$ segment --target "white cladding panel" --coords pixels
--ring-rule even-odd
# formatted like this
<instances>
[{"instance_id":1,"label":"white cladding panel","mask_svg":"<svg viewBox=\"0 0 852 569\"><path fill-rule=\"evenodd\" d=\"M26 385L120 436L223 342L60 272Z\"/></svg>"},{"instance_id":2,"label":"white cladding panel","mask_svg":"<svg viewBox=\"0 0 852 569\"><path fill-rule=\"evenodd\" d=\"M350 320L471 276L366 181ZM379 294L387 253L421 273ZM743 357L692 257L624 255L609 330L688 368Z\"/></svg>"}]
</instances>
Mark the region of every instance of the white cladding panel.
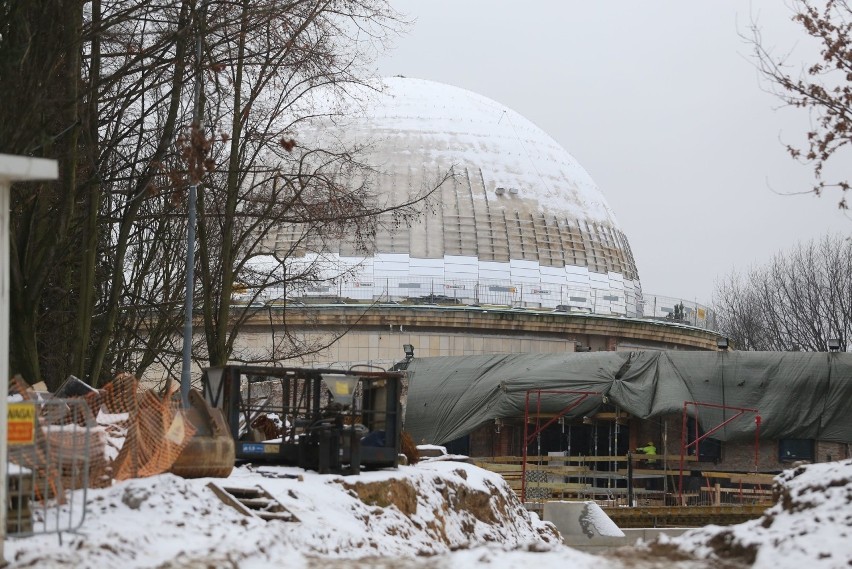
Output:
<instances>
[{"instance_id":1,"label":"white cladding panel","mask_svg":"<svg viewBox=\"0 0 852 569\"><path fill-rule=\"evenodd\" d=\"M444 258L445 275L448 279L469 280L475 281L479 279L479 263L477 258L473 256L454 256L446 255Z\"/></svg>"},{"instance_id":2,"label":"white cladding panel","mask_svg":"<svg viewBox=\"0 0 852 569\"><path fill-rule=\"evenodd\" d=\"M479 279L486 281L491 280L509 283L511 282L511 266L507 263L484 261L479 261Z\"/></svg>"},{"instance_id":3,"label":"white cladding panel","mask_svg":"<svg viewBox=\"0 0 852 569\"><path fill-rule=\"evenodd\" d=\"M411 274L413 276L426 278L444 280L444 259L426 259L410 258L409 263Z\"/></svg>"}]
</instances>

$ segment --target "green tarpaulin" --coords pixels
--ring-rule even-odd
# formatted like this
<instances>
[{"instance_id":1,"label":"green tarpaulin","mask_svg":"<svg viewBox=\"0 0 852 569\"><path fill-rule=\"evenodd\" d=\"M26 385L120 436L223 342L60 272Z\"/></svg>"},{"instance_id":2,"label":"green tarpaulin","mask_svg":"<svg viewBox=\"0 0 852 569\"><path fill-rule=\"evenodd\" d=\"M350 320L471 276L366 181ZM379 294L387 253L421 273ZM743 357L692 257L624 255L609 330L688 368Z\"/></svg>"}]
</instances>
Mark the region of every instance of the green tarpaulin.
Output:
<instances>
[{"instance_id":1,"label":"green tarpaulin","mask_svg":"<svg viewBox=\"0 0 852 569\"><path fill-rule=\"evenodd\" d=\"M522 354L419 358L409 362L409 383L405 427L415 440L441 444L458 438L493 420L523 417L527 395L531 390L564 390L593 393L567 415L572 418L593 413L604 404L604 395L609 404L642 419L682 412L685 402L727 406L728 410L699 406L698 420L702 427L716 425L737 413L732 407L752 409L712 436L721 440L732 440L754 435L756 413L761 417L761 439L797 438L852 443L852 353L643 351L551 354ZM582 397L575 394L543 393L540 398L534 396L532 411L539 402L541 413L557 413Z\"/></svg>"}]
</instances>

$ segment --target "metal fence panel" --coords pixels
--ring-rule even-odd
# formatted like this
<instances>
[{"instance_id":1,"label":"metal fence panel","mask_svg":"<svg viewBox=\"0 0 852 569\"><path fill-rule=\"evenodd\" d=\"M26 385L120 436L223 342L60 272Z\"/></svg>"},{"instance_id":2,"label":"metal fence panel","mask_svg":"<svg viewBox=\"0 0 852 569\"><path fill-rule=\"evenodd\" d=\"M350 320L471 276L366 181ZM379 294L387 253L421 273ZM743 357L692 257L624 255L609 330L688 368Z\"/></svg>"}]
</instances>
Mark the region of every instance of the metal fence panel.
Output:
<instances>
[{"instance_id":1,"label":"metal fence panel","mask_svg":"<svg viewBox=\"0 0 852 569\"><path fill-rule=\"evenodd\" d=\"M26 537L36 534L74 531L84 523L90 478L92 452L101 452L97 446L99 431L88 405L83 399L49 399L40 401L26 401L12 403L22 417L8 448L7 479L7 535L13 537Z\"/></svg>"}]
</instances>

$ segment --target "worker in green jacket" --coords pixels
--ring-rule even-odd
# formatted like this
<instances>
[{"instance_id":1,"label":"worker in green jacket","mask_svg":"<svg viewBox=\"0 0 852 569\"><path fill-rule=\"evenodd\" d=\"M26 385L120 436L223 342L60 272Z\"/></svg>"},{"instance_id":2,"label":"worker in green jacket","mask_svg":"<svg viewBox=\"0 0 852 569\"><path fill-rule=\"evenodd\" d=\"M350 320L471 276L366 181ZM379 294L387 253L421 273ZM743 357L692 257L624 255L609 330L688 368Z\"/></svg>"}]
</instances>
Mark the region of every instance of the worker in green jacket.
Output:
<instances>
[{"instance_id":1,"label":"worker in green jacket","mask_svg":"<svg viewBox=\"0 0 852 569\"><path fill-rule=\"evenodd\" d=\"M648 441L645 446L637 449L637 453L652 455L657 455L657 450L655 445L652 441ZM658 460L654 459L650 459L646 461L648 465L656 465Z\"/></svg>"}]
</instances>

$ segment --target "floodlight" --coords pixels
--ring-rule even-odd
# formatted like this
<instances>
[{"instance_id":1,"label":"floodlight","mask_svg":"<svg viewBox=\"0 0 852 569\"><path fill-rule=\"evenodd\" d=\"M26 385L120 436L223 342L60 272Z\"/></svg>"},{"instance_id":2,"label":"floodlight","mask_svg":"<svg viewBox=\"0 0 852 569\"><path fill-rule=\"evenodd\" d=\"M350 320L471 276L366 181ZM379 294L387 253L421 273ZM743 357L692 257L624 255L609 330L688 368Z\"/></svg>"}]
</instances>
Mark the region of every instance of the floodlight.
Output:
<instances>
[{"instance_id":1,"label":"floodlight","mask_svg":"<svg viewBox=\"0 0 852 569\"><path fill-rule=\"evenodd\" d=\"M414 346L411 344L404 344L403 347L404 352L407 360L413 359L414 355Z\"/></svg>"},{"instance_id":2,"label":"floodlight","mask_svg":"<svg viewBox=\"0 0 852 569\"><path fill-rule=\"evenodd\" d=\"M837 352L841 350L842 346L842 338L829 338L827 341L829 351L833 352Z\"/></svg>"},{"instance_id":3,"label":"floodlight","mask_svg":"<svg viewBox=\"0 0 852 569\"><path fill-rule=\"evenodd\" d=\"M729 347L729 339L726 337L719 337L721 338L717 338L717 348L720 350L727 350Z\"/></svg>"}]
</instances>

